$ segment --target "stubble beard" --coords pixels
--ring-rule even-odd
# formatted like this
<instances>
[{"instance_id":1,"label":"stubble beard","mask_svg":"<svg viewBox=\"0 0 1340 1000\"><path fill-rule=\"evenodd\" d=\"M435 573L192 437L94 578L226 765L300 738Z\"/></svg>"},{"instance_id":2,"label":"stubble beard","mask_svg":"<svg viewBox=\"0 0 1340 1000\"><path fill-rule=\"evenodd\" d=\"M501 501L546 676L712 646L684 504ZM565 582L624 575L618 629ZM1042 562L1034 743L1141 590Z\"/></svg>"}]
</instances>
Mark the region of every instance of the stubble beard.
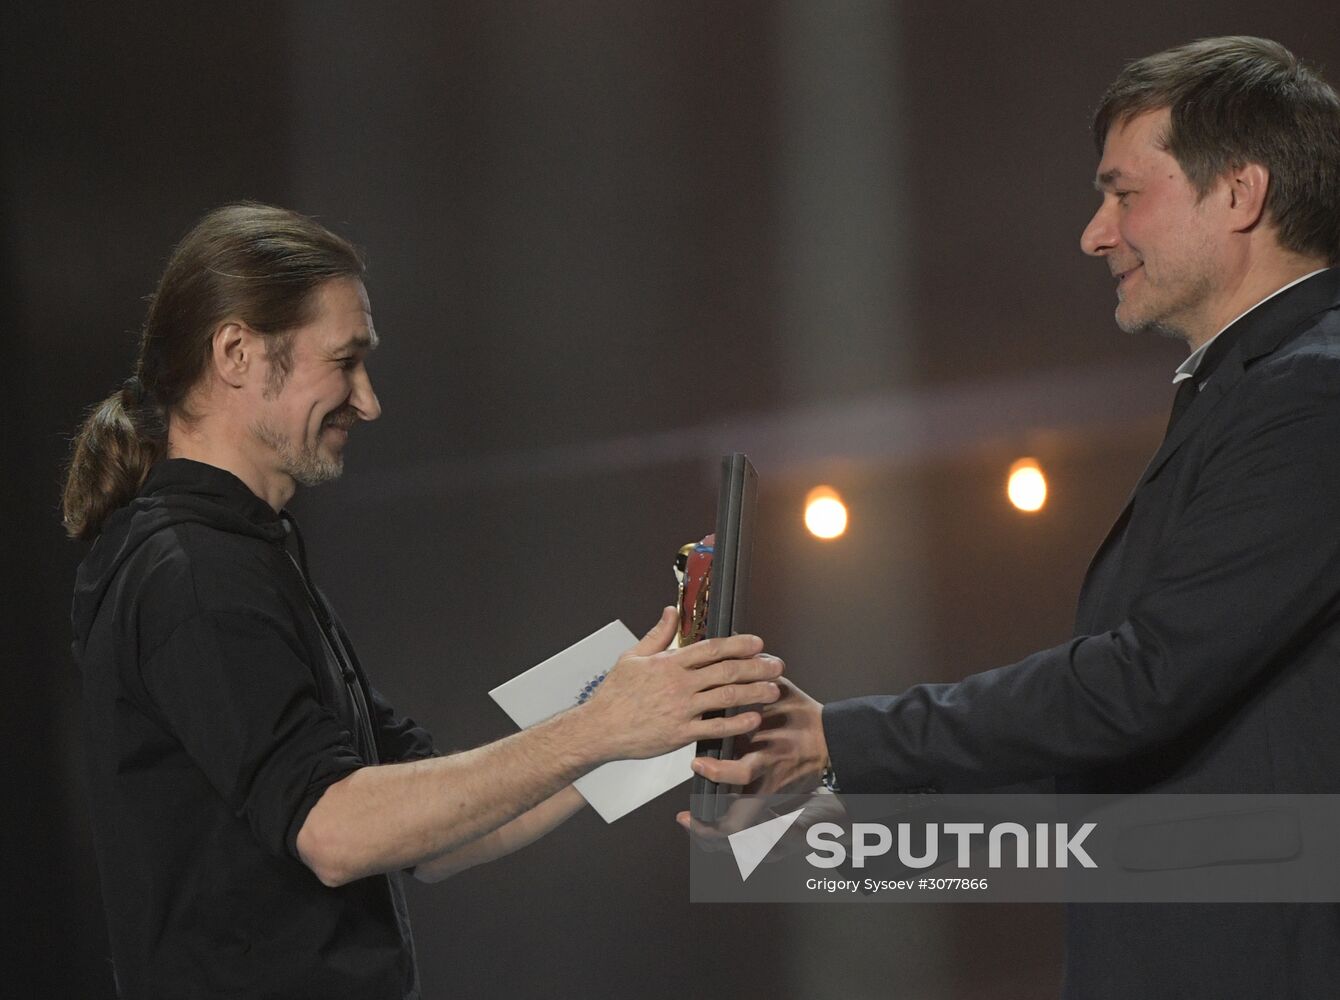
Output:
<instances>
[{"instance_id":1,"label":"stubble beard","mask_svg":"<svg viewBox=\"0 0 1340 1000\"><path fill-rule=\"evenodd\" d=\"M280 470L301 485L310 487L334 480L343 473L343 456L338 454L331 456L320 453L319 446L296 446L289 437L263 421L257 421L251 425L251 432L256 439L271 449L279 459Z\"/></svg>"},{"instance_id":2,"label":"stubble beard","mask_svg":"<svg viewBox=\"0 0 1340 1000\"><path fill-rule=\"evenodd\" d=\"M1120 303L1115 314L1117 325L1126 333L1152 333L1163 337L1185 340L1189 345L1195 332L1192 328L1205 306L1213 298L1215 285L1212 276L1199 259L1188 260L1177 272L1163 279L1157 288L1150 288L1147 275L1141 275L1142 286L1137 291L1137 295L1148 295L1151 299L1133 313L1123 317ZM1138 297L1134 305L1141 306Z\"/></svg>"},{"instance_id":3,"label":"stubble beard","mask_svg":"<svg viewBox=\"0 0 1340 1000\"><path fill-rule=\"evenodd\" d=\"M1144 317L1138 316L1128 319L1123 319L1119 308L1114 315L1118 326L1123 332L1130 334L1147 333L1170 339L1186 339L1186 334L1180 329L1170 324L1167 320L1157 317Z\"/></svg>"},{"instance_id":4,"label":"stubble beard","mask_svg":"<svg viewBox=\"0 0 1340 1000\"><path fill-rule=\"evenodd\" d=\"M1114 315L1119 328L1128 333L1151 333L1164 337L1184 340L1190 345L1194 331L1190 328L1215 293L1212 246L1207 240L1201 239L1185 247L1180 264L1170 271L1166 265L1160 269L1161 277L1154 287L1150 287L1150 279L1142 259L1136 305L1141 294L1151 297L1142 310L1123 318L1121 308L1126 302L1122 299Z\"/></svg>"}]
</instances>

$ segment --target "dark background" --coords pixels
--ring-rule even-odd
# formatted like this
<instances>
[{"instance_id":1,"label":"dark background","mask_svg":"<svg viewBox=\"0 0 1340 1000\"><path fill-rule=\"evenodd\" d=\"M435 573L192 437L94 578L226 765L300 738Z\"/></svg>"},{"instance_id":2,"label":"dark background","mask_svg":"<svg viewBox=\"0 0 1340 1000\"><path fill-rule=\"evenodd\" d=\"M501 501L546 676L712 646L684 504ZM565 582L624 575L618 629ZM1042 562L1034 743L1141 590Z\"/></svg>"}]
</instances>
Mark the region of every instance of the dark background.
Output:
<instances>
[{"instance_id":1,"label":"dark background","mask_svg":"<svg viewBox=\"0 0 1340 1000\"><path fill-rule=\"evenodd\" d=\"M763 476L751 619L800 684L822 700L960 677L1065 640L1083 567L1160 435L1180 346L1116 331L1107 269L1079 254L1078 235L1096 204L1087 114L1122 62L1205 34L1271 35L1340 79L1340 41L1333 2L1017 3L417 2L390 3L14 3L1 13L0 286L4 309L6 586L4 995L105 998L112 991L81 767L77 671L68 654L67 597L83 547L63 540L56 506L67 441L83 410L129 375L144 304L170 247L207 208L245 196L310 212L366 248L380 348L371 368L386 415L353 433L344 480L298 498L318 578L341 610L379 687L455 749L511 731L486 690L617 616L641 632L672 597L672 553L711 527L718 456L745 449ZM1061 973L1058 912L1042 906L690 907L678 791L609 827L588 811L524 853L411 893L426 996L1053 996ZM819 481L838 487L852 510L847 536L821 544L801 528L801 498ZM1052 497L1041 515L1020 515L1004 502L1004 473L1024 453L1042 460Z\"/></svg>"}]
</instances>

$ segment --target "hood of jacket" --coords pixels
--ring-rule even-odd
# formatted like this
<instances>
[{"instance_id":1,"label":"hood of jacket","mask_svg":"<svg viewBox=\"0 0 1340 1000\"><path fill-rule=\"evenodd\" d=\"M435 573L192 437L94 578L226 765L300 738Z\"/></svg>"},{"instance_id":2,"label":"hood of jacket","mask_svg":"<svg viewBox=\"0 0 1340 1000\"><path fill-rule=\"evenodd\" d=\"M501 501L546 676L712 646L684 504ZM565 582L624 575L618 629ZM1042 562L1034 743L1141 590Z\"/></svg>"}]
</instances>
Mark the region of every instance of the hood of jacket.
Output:
<instances>
[{"instance_id":1,"label":"hood of jacket","mask_svg":"<svg viewBox=\"0 0 1340 1000\"><path fill-rule=\"evenodd\" d=\"M259 498L234 474L210 465L186 459L167 459L155 464L138 496L126 506L112 513L77 572L71 615L76 656L81 655L94 621L104 599L122 567L150 537L162 530L188 523L206 524L212 528L276 542L282 541L287 533L284 520L264 501Z\"/></svg>"}]
</instances>

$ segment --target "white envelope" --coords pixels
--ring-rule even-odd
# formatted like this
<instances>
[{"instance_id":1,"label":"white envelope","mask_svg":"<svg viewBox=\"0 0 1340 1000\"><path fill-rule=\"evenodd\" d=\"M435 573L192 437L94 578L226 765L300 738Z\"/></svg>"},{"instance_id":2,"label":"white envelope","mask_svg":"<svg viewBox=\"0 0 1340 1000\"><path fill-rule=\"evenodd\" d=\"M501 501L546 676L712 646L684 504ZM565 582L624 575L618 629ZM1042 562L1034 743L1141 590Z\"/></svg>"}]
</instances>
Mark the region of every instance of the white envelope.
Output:
<instances>
[{"instance_id":1,"label":"white envelope","mask_svg":"<svg viewBox=\"0 0 1340 1000\"><path fill-rule=\"evenodd\" d=\"M573 645L488 692L520 728L526 728L584 701L622 653L639 641L622 622L614 621ZM608 824L693 776L690 765L696 749L693 743L659 757L643 760L624 760L607 763L576 780L575 787Z\"/></svg>"}]
</instances>

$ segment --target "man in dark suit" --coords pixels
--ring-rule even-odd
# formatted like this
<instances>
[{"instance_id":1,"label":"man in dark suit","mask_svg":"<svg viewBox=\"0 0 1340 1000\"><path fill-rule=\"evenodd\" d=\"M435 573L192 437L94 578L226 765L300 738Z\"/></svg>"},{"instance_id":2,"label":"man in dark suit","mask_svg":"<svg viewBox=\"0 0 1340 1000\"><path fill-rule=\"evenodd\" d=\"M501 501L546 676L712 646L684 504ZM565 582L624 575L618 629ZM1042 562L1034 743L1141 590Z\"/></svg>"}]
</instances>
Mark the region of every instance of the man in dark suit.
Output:
<instances>
[{"instance_id":1,"label":"man in dark suit","mask_svg":"<svg viewBox=\"0 0 1340 1000\"><path fill-rule=\"evenodd\" d=\"M740 761L695 761L700 774L764 792L813 788L827 766L843 792L970 791L1052 776L1064 792L1340 793L1340 270L1340 103L1334 91L1275 42L1219 37L1161 53L1128 65L1106 94L1094 120L1101 205L1082 235L1083 250L1106 261L1117 281L1119 327L1180 337L1188 343L1168 432L1089 568L1081 591L1075 638L1016 663L950 684L917 686L898 696L868 697L820 705L795 688L764 713L771 717ZM1333 997L1340 982L1340 907L1279 905L1071 906L1067 918L1066 997Z\"/></svg>"}]
</instances>

